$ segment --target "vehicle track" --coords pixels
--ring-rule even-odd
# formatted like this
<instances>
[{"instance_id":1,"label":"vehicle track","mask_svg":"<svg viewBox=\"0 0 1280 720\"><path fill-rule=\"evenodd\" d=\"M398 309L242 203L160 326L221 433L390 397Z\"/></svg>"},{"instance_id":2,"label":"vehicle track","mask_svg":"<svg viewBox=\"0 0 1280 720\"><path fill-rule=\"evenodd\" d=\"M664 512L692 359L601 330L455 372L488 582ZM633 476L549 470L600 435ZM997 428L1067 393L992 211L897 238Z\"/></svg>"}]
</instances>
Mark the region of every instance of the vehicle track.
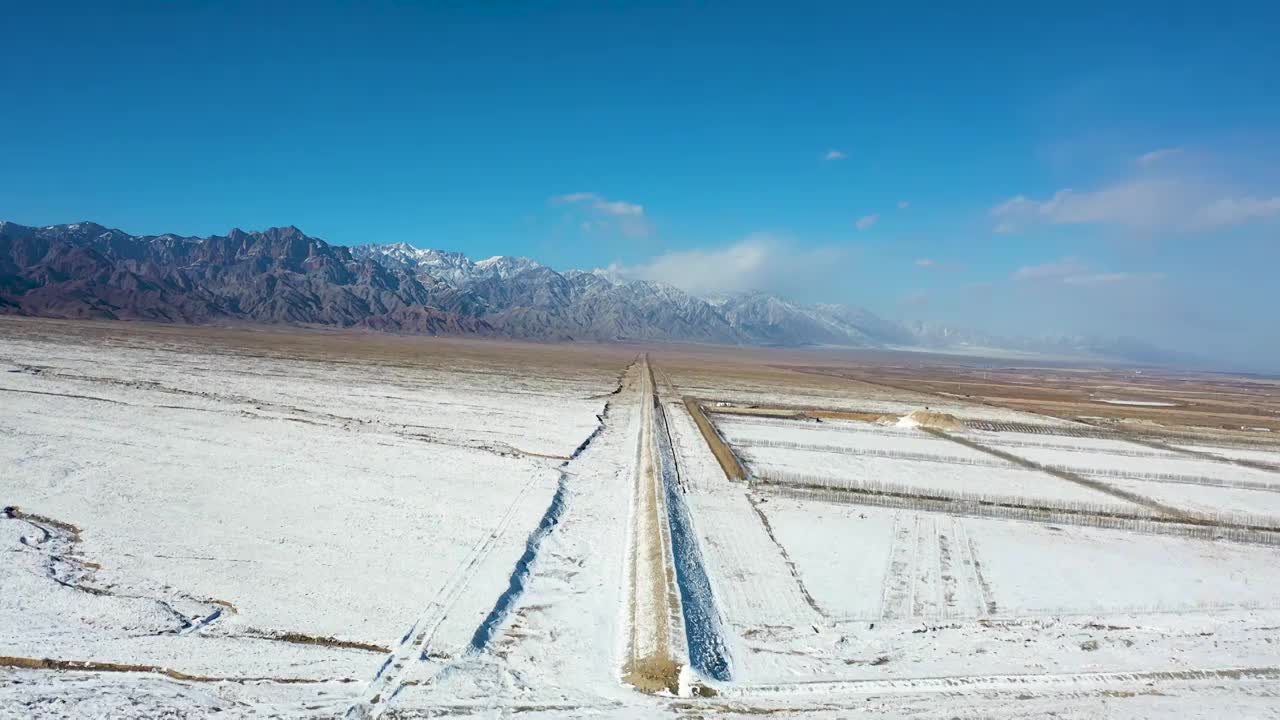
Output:
<instances>
[{"instance_id":1,"label":"vehicle track","mask_svg":"<svg viewBox=\"0 0 1280 720\"><path fill-rule=\"evenodd\" d=\"M915 521L919 514L913 513L906 517L901 513L895 513L888 557L888 566L883 582L881 608L881 618L887 620L909 618L912 612L914 577Z\"/></svg>"},{"instance_id":2,"label":"vehicle track","mask_svg":"<svg viewBox=\"0 0 1280 720\"><path fill-rule=\"evenodd\" d=\"M421 611L411 627L399 640L365 690L349 708L346 714L348 718L376 718L384 712L391 697L403 683L406 676L416 661L425 658L434 635L483 563L506 532L528 493L540 479L535 476L524 484L495 527L475 544L442 586Z\"/></svg>"}]
</instances>

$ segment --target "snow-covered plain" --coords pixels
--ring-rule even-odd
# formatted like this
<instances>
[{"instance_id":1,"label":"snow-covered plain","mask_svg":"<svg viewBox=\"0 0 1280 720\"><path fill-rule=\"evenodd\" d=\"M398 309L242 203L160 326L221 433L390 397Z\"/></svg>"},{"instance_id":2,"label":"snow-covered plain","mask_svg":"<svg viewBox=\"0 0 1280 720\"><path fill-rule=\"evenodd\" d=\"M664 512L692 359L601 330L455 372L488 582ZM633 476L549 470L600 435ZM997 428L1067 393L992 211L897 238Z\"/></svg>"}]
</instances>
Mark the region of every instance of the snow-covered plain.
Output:
<instances>
[{"instance_id":1,"label":"snow-covered plain","mask_svg":"<svg viewBox=\"0 0 1280 720\"><path fill-rule=\"evenodd\" d=\"M812 450L746 446L743 455L754 470L772 481L775 472L785 483L788 479L829 481L838 485L842 483L899 486L921 493L936 490L968 496L990 496L1024 500L1029 506L1041 501L1057 503L1084 503L1133 509L1131 503L1087 487L1071 483L1047 474L1009 464L1005 466L973 465L945 461L947 456L938 456L938 461L897 459L893 457L855 456ZM935 446L924 440L921 449L922 453ZM999 463L996 459L987 457L983 463Z\"/></svg>"},{"instance_id":2,"label":"snow-covered plain","mask_svg":"<svg viewBox=\"0 0 1280 720\"><path fill-rule=\"evenodd\" d=\"M1280 551L1276 547L790 498L726 478L681 397L907 412L925 405L927 396L772 369L697 369L685 354L653 352L650 366L634 350L371 338L331 353L326 340L255 340L253 335L0 321L0 504L12 507L0 524L0 718L109 717L625 717L759 716L964 718L1263 716L1280 696ZM621 681L630 629L639 621L627 567L636 550L635 495L653 459L642 452L656 413L663 417L694 544L701 554L730 669L727 681L681 673L681 688L704 687L701 697L641 693ZM1126 507L1126 500L924 432L855 422L812 423L718 416L721 429L751 463L928 489ZM1081 466L1122 467L1152 459L1182 467L1266 471L1131 443L1042 435L964 432L960 436L1029 460L1026 450L1082 459ZM959 416L1069 426L1069 422L955 402L945 409ZM1201 486L1101 478L1139 495L1155 484L1194 493L1159 499L1190 511ZM660 408L652 412L646 372L655 368Z\"/></svg>"},{"instance_id":3,"label":"snow-covered plain","mask_svg":"<svg viewBox=\"0 0 1280 720\"><path fill-rule=\"evenodd\" d=\"M477 358L398 357L394 363L268 353L245 347L171 348L151 337L107 344L53 331L50 336L5 335L0 345L0 504L17 508L0 520L6 562L0 565L0 656L150 666L207 678L268 678L306 685L336 681L347 689L327 701L344 710L408 630L434 614L450 619L434 637L433 653L448 654L463 650L498 598L558 487L562 463L595 432L629 357L619 352L607 363L581 362L568 371L542 351L495 348Z\"/></svg>"},{"instance_id":4,"label":"snow-covered plain","mask_svg":"<svg viewBox=\"0 0 1280 720\"><path fill-rule=\"evenodd\" d=\"M1259 462L1280 468L1280 448L1272 449L1260 449L1193 445L1181 446L1189 450L1208 453L1228 458Z\"/></svg>"}]
</instances>

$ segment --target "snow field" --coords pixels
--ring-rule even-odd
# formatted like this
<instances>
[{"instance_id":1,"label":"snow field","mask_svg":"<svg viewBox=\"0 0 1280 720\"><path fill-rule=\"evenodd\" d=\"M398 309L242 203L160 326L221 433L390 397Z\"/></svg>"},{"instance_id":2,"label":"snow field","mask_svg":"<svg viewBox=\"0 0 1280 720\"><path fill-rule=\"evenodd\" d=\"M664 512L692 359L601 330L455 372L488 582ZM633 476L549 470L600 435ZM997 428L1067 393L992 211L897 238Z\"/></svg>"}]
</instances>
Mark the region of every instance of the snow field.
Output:
<instances>
[{"instance_id":1,"label":"snow field","mask_svg":"<svg viewBox=\"0 0 1280 720\"><path fill-rule=\"evenodd\" d=\"M960 418L1007 422L1024 422L1045 425L1078 426L1074 422L1016 410L945 400L933 395L886 388L836 377L782 371L753 378L745 374L734 374L730 369L712 374L670 365L659 355L659 362L668 369L673 380L683 393L707 400L765 407L811 407L899 415L924 408L955 415Z\"/></svg>"},{"instance_id":2,"label":"snow field","mask_svg":"<svg viewBox=\"0 0 1280 720\"><path fill-rule=\"evenodd\" d=\"M636 441L640 431L639 372L628 374L623 392L613 398L603 431L580 456L563 467L568 479L564 513L556 530L545 537L526 586L485 653L435 659L414 666L392 707L408 712L444 704L470 705L499 715L502 708L514 703L617 709L623 703L645 705L646 698L618 682L628 635L622 609L626 605L624 562L627 550L629 502L634 486L637 454Z\"/></svg>"},{"instance_id":3,"label":"snow field","mask_svg":"<svg viewBox=\"0 0 1280 720\"><path fill-rule=\"evenodd\" d=\"M275 421L267 432L258 421L223 419L214 430L200 416L161 410L149 418L122 406L37 396L10 397L0 428L16 440L0 445L0 463L27 481L4 489L7 502L84 528L84 554L103 563L102 580L121 583L134 576L181 587L196 596L225 599L240 609L234 622L348 637L383 644L407 626L404 610L393 610L423 591L402 582L407 575L447 575L468 547L491 530L519 494L533 513L554 487L556 473L528 461L395 438L353 454L349 438L337 430Z\"/></svg>"},{"instance_id":4,"label":"snow field","mask_svg":"<svg viewBox=\"0 0 1280 720\"><path fill-rule=\"evenodd\" d=\"M885 597L884 587L890 572L900 569L890 567L891 552L897 539L895 531L898 514L881 512L865 513L859 507L803 502L779 498L760 503L777 537L795 564L801 578L819 606L829 618L876 618L880 616Z\"/></svg>"},{"instance_id":5,"label":"snow field","mask_svg":"<svg viewBox=\"0 0 1280 720\"><path fill-rule=\"evenodd\" d=\"M708 446L699 429L682 402L665 402L668 426L679 465L682 479L693 494L712 493L719 496L718 491L724 490L730 483Z\"/></svg>"},{"instance_id":6,"label":"snow field","mask_svg":"<svg viewBox=\"0 0 1280 720\"><path fill-rule=\"evenodd\" d=\"M1122 479L1100 478L1109 484L1144 496L1175 507L1199 513L1224 516L1223 520L1245 524L1262 524L1270 526L1280 526L1280 485L1273 491Z\"/></svg>"},{"instance_id":7,"label":"snow field","mask_svg":"<svg viewBox=\"0 0 1280 720\"><path fill-rule=\"evenodd\" d=\"M761 479L776 477L781 483L810 482L838 487L863 485L875 490L880 484L926 494L931 490L970 496L994 496L1034 505L1038 502L1079 503L1137 511L1132 504L1102 492L1066 481L1038 471L1016 467L992 467L869 456L851 456L815 451L778 448L749 448L742 455Z\"/></svg>"},{"instance_id":8,"label":"snow field","mask_svg":"<svg viewBox=\"0 0 1280 720\"><path fill-rule=\"evenodd\" d=\"M187 408L187 412L237 414L334 426L354 432L393 433L421 440L488 449L566 456L594 428L594 420L617 376L593 370L554 378L536 374L545 368L529 367L526 373L490 361L452 364L457 360L413 365L369 365L294 358L270 358L223 352L206 354L126 347L91 355L78 346L8 339L0 349L0 367L15 371L0 373L0 391L68 393L130 403L145 409Z\"/></svg>"},{"instance_id":9,"label":"snow field","mask_svg":"<svg viewBox=\"0 0 1280 720\"><path fill-rule=\"evenodd\" d=\"M1175 455L1156 457L1135 457L1092 452L1021 447L1008 449L1011 453L1046 466L1063 467L1077 473L1104 475L1108 473L1122 474L1136 480L1143 477L1165 475L1191 478L1202 477L1228 483L1239 482L1251 485L1268 485L1280 490L1280 474L1191 456Z\"/></svg>"},{"instance_id":10,"label":"snow field","mask_svg":"<svg viewBox=\"0 0 1280 720\"><path fill-rule=\"evenodd\" d=\"M979 554L983 575L990 584L997 610L993 615L1006 616L1157 611L1190 611L1202 608L1280 608L1280 550L1270 547L1204 541L1102 529L968 518L963 523Z\"/></svg>"},{"instance_id":11,"label":"snow field","mask_svg":"<svg viewBox=\"0 0 1280 720\"><path fill-rule=\"evenodd\" d=\"M178 353L147 347L99 347L4 340L1 351L0 397L0 503L81 528L73 588L46 577L51 551L21 541L37 531L18 519L0 519L0 539L12 552L0 567L0 654L166 667L196 675L344 681L351 697L359 693L411 626L432 625L430 651L449 657L460 655L501 593L557 486L559 461L539 454L569 455L592 431L618 372L547 378L511 368L506 383L490 368L386 367L195 351Z\"/></svg>"},{"instance_id":12,"label":"snow field","mask_svg":"<svg viewBox=\"0 0 1280 720\"><path fill-rule=\"evenodd\" d=\"M1022 450L1030 448L1067 451L1080 455L1089 454L1139 455L1145 457L1180 457L1176 452L1160 450L1117 439L1098 438L1002 431L968 430L959 435L984 445L1004 449L1019 455Z\"/></svg>"},{"instance_id":13,"label":"snow field","mask_svg":"<svg viewBox=\"0 0 1280 720\"><path fill-rule=\"evenodd\" d=\"M1280 447L1273 449L1257 449L1191 445L1179 445L1187 450L1209 453L1227 458L1254 461L1276 466L1280 469Z\"/></svg>"},{"instance_id":14,"label":"snow field","mask_svg":"<svg viewBox=\"0 0 1280 720\"><path fill-rule=\"evenodd\" d=\"M726 415L716 415L716 423L726 440L735 446L750 448L754 446L784 444L794 444L804 448L829 448L853 452L898 453L936 456L941 459L954 458L991 463L1001 461L974 449L931 436L917 430L907 430L854 422L837 423L831 422L780 421L775 424L739 420Z\"/></svg>"}]
</instances>

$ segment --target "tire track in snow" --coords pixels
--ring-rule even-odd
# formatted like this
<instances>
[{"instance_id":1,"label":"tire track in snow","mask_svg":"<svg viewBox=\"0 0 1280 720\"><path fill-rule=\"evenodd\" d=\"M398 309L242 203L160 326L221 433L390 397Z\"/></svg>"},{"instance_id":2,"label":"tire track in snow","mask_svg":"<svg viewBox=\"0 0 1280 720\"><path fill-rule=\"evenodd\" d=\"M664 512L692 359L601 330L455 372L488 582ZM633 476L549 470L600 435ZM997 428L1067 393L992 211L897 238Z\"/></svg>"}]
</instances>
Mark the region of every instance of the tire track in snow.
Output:
<instances>
[{"instance_id":1,"label":"tire track in snow","mask_svg":"<svg viewBox=\"0 0 1280 720\"><path fill-rule=\"evenodd\" d=\"M983 590L980 586L975 566L975 561L970 551L970 543L962 517L951 516L952 532L952 548L959 561L960 569L955 571L959 573L959 595L957 599L958 609L966 614L973 612L978 618L988 615L988 605ZM970 606L970 610L965 610L966 605Z\"/></svg>"},{"instance_id":2,"label":"tire track in snow","mask_svg":"<svg viewBox=\"0 0 1280 720\"><path fill-rule=\"evenodd\" d=\"M887 571L884 577L881 618L885 620L902 619L910 616L912 607L911 600L911 588L913 584L913 575L912 560L915 548L912 519L918 517L914 512L907 518L903 518L902 513L895 513Z\"/></svg>"},{"instance_id":3,"label":"tire track in snow","mask_svg":"<svg viewBox=\"0 0 1280 720\"><path fill-rule=\"evenodd\" d=\"M415 685L428 685L463 664L472 662L487 649L502 627L532 579L534 567L544 539L558 526L567 506L571 473L567 469L571 463L584 453L605 430L612 405L610 401L605 403L602 412L596 416L597 424L593 430L559 466L560 470L556 490L544 514L527 539L524 552L517 560L509 577L507 587L496 599L494 606L477 627L463 655L422 681L414 681ZM414 663L426 660L431 639L436 629L444 620L449 608L445 608L430 626L416 634L423 617L401 640L401 646L391 653L360 702L348 710L347 716L354 718L377 718L406 685L405 676L412 668ZM511 520L524 494L536 482L536 478L527 483L504 517L501 530L497 530L488 538L494 542L468 565L465 579L449 603L455 602ZM408 646L417 649L416 660L412 652L402 652L406 641L412 637L421 639ZM639 357L623 372L623 378L639 361ZM510 681L504 677L504 688Z\"/></svg>"},{"instance_id":4,"label":"tire track in snow","mask_svg":"<svg viewBox=\"0 0 1280 720\"><path fill-rule=\"evenodd\" d=\"M387 708L387 702L403 683L405 676L415 662L425 657L434 635L483 563L516 516L525 497L538 481L536 474L520 490L496 526L473 546L468 554L422 610L412 626L399 640L363 693L345 714L349 718L377 718Z\"/></svg>"}]
</instances>

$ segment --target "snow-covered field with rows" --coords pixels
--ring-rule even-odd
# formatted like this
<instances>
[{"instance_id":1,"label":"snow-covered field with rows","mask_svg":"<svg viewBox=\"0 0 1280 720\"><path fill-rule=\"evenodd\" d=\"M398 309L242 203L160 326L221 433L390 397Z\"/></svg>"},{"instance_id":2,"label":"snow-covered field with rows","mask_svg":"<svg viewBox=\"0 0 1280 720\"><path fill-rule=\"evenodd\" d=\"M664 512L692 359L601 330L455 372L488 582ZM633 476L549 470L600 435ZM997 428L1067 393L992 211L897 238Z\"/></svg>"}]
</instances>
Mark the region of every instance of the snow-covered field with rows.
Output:
<instances>
[{"instance_id":1,"label":"snow-covered field with rows","mask_svg":"<svg viewBox=\"0 0 1280 720\"><path fill-rule=\"evenodd\" d=\"M563 718L738 717L1265 717L1280 700L1280 548L1266 525L1280 515L1280 472L1269 471L1270 448L1137 441L1094 433L1079 423L760 366L711 363L705 350L536 345L335 334L0 321L0 718L300 717L403 718L450 716ZM931 431L892 421L788 419L713 412L717 401L899 415L927 405L957 418L947 430ZM631 675L638 636L668 654L670 685L643 686ZM715 453L721 438L749 475L738 481ZM964 421L1014 423L1025 432L996 432L966 427Z\"/></svg>"}]
</instances>

